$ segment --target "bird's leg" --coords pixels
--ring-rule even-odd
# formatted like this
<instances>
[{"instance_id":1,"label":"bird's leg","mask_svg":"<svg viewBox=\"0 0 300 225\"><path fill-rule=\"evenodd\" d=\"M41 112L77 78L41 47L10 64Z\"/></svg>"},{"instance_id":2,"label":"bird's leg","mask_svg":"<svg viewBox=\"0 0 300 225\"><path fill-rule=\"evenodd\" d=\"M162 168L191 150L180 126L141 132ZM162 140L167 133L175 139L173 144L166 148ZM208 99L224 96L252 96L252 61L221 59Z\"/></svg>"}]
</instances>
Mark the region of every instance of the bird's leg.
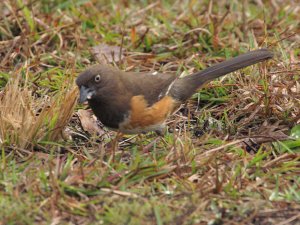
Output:
<instances>
[{"instance_id":1,"label":"bird's leg","mask_svg":"<svg viewBox=\"0 0 300 225\"><path fill-rule=\"evenodd\" d=\"M138 145L138 150L141 151L143 151L143 147L142 142L143 138L142 140L142 134L138 134L137 136L137 140L139 147Z\"/></svg>"},{"instance_id":2,"label":"bird's leg","mask_svg":"<svg viewBox=\"0 0 300 225\"><path fill-rule=\"evenodd\" d=\"M112 143L112 162L115 162L115 154L118 147L118 143L119 139L123 136L123 133L119 132L121 131L118 131Z\"/></svg>"},{"instance_id":3,"label":"bird's leg","mask_svg":"<svg viewBox=\"0 0 300 225\"><path fill-rule=\"evenodd\" d=\"M149 154L151 152L151 148L161 139L162 139L162 136L159 136L157 137L148 144L147 145L143 147L143 153L145 154Z\"/></svg>"},{"instance_id":4,"label":"bird's leg","mask_svg":"<svg viewBox=\"0 0 300 225\"><path fill-rule=\"evenodd\" d=\"M149 153L151 148L153 147L158 140L163 139L165 132L166 134L166 129L167 129L165 125L162 125L161 128L154 131L158 137L155 138L155 139L145 146L144 147L142 146L143 153Z\"/></svg>"}]
</instances>

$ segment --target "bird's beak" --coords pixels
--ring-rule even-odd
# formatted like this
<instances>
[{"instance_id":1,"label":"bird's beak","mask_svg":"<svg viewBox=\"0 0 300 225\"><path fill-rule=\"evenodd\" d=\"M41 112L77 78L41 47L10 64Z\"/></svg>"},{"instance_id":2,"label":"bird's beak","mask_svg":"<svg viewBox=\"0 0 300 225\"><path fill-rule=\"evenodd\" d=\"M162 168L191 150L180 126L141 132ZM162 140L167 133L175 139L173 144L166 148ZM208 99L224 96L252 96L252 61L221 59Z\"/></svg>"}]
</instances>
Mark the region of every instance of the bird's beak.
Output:
<instances>
[{"instance_id":1,"label":"bird's beak","mask_svg":"<svg viewBox=\"0 0 300 225\"><path fill-rule=\"evenodd\" d=\"M84 103L86 101L91 99L95 92L95 91L92 90L84 86L81 86L80 89L80 94L79 103Z\"/></svg>"}]
</instances>

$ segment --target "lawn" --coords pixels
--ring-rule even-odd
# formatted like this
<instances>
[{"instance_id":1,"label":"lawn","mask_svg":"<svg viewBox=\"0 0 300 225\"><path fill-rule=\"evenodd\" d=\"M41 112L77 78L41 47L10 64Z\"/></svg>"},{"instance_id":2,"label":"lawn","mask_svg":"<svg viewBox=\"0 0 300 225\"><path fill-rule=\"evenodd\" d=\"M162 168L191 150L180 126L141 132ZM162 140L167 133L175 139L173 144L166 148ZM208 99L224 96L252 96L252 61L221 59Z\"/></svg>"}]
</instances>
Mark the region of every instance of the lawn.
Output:
<instances>
[{"instance_id":1,"label":"lawn","mask_svg":"<svg viewBox=\"0 0 300 225\"><path fill-rule=\"evenodd\" d=\"M280 0L266 1L160 0L156 1L78 0L1 0L0 7L0 224L211 224L300 224L300 7L298 1ZM112 159L112 147L117 133L104 127L93 115L87 105L77 103L79 93L74 81L79 73L95 63L110 64L124 71L156 71L184 76L243 53L257 48L267 48L274 52L274 59L232 73L206 84L168 120L168 129L162 137L153 132L140 135L126 135L120 139L114 161Z\"/></svg>"}]
</instances>

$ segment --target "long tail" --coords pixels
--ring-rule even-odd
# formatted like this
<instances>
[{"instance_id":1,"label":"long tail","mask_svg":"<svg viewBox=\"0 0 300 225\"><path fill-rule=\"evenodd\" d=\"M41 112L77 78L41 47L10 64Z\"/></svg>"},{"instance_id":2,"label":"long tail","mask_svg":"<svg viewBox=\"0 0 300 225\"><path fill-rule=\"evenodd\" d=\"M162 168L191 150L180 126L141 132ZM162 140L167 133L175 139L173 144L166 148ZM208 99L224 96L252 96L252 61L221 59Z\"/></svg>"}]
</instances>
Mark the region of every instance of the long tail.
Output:
<instances>
[{"instance_id":1,"label":"long tail","mask_svg":"<svg viewBox=\"0 0 300 225\"><path fill-rule=\"evenodd\" d=\"M212 66L206 69L180 79L177 79L169 91L169 95L180 101L184 101L190 97L200 86L209 81L237 70L269 59L273 58L273 53L266 49L258 49L260 50L255 50L241 55L225 61Z\"/></svg>"}]
</instances>

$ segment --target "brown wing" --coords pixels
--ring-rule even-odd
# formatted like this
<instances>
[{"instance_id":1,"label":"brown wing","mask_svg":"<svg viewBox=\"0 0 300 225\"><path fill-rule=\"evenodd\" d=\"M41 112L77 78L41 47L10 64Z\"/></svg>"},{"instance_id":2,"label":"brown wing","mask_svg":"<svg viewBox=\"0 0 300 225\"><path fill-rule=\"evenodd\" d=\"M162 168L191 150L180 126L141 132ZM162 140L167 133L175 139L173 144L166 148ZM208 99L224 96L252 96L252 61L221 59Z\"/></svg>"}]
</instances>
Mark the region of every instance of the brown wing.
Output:
<instances>
[{"instance_id":1,"label":"brown wing","mask_svg":"<svg viewBox=\"0 0 300 225\"><path fill-rule=\"evenodd\" d=\"M155 103L160 99L163 98L166 91L171 83L175 80L176 76L172 74L152 73L139 73L127 72L123 72L121 76L121 78L124 84L127 88L127 89L131 91L133 96L143 95L149 106L153 105Z\"/></svg>"}]
</instances>

